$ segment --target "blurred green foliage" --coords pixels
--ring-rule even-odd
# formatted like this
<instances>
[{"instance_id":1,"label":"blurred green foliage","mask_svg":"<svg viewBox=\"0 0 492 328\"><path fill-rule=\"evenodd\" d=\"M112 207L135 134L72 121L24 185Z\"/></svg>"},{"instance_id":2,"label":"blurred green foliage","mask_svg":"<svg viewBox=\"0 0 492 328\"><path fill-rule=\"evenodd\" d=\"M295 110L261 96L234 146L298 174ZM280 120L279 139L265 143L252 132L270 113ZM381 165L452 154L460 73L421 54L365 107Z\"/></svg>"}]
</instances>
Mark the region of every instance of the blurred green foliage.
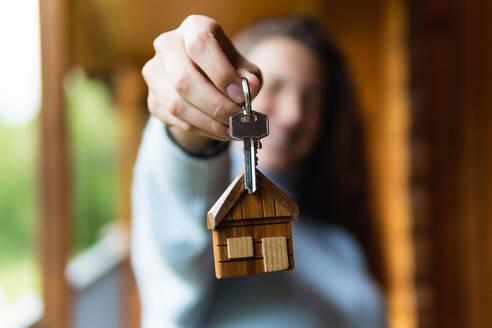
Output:
<instances>
[{"instance_id":1,"label":"blurred green foliage","mask_svg":"<svg viewBox=\"0 0 492 328\"><path fill-rule=\"evenodd\" d=\"M109 87L101 81L87 78L81 69L72 72L68 75L65 84L68 113L67 120L69 130L73 219L73 251L78 252L88 247L98 240L100 228L115 218L116 179L115 156L116 156L115 135L116 130L114 110ZM0 287L4 286L7 298L11 300L36 284L37 273L33 266L35 257L36 228L38 223L38 187L39 116L26 125L10 127L0 124ZM19 274L24 269L31 272L28 274Z\"/></svg>"},{"instance_id":2,"label":"blurred green foliage","mask_svg":"<svg viewBox=\"0 0 492 328\"><path fill-rule=\"evenodd\" d=\"M0 125L0 264L12 258L26 256L31 249L34 241L35 223L37 200L37 142L38 138L37 119L25 125L12 127Z\"/></svg>"},{"instance_id":3,"label":"blurred green foliage","mask_svg":"<svg viewBox=\"0 0 492 328\"><path fill-rule=\"evenodd\" d=\"M116 179L115 158L116 154L115 137L116 130L114 110L109 87L102 81L87 78L82 70L76 69L66 78L66 92L71 148L71 161L73 177L72 183L75 225L75 246L74 250L79 251L89 246L99 238L98 232L103 225L113 220L115 215Z\"/></svg>"},{"instance_id":4,"label":"blurred green foliage","mask_svg":"<svg viewBox=\"0 0 492 328\"><path fill-rule=\"evenodd\" d=\"M37 192L38 188L37 179L38 120L35 119L24 125L11 127L0 124L0 292L9 301L13 300L24 292L37 288L38 284L37 273L34 268L34 251L37 205Z\"/></svg>"}]
</instances>

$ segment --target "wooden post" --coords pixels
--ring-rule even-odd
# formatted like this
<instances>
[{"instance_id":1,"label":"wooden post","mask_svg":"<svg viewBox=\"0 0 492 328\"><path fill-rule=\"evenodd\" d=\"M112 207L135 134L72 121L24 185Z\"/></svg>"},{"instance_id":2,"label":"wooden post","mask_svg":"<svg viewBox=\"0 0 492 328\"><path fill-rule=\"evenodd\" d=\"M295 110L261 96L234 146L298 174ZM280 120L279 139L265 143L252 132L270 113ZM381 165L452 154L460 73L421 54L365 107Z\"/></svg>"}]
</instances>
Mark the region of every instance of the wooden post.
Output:
<instances>
[{"instance_id":1,"label":"wooden post","mask_svg":"<svg viewBox=\"0 0 492 328\"><path fill-rule=\"evenodd\" d=\"M406 14L407 8L403 0L386 0L383 12L384 20L382 34L382 80L380 94L382 106L377 116L373 117L370 140L376 143L373 156L378 194L376 204L381 216L381 231L384 245L388 283L388 297L389 325L394 328L409 328L418 327L416 305L413 227L410 198L410 113L408 97L407 22Z\"/></svg>"},{"instance_id":2,"label":"wooden post","mask_svg":"<svg viewBox=\"0 0 492 328\"><path fill-rule=\"evenodd\" d=\"M69 171L67 131L65 121L65 112L63 86L63 81L68 65L68 19L67 3L63 0L42 0L40 6L41 46L42 68L42 92L40 142L40 175L39 186L40 196L39 247L41 267L41 276L44 311L40 326L49 328L69 327L70 294L64 275L65 268L70 252L71 220Z\"/></svg>"},{"instance_id":3,"label":"wooden post","mask_svg":"<svg viewBox=\"0 0 492 328\"><path fill-rule=\"evenodd\" d=\"M118 169L119 181L118 204L118 218L127 229L129 237L131 219L131 187L133 174L133 168L137 154L140 142L142 129L144 125L144 110L142 104L144 103L146 90L138 67L130 65L126 65L119 68L115 76L115 98L117 107L116 112L118 123ZM121 313L125 316L122 319L125 324L125 327L130 328L140 327L140 303L138 293L128 258L123 264L123 280L122 289L123 301Z\"/></svg>"}]
</instances>

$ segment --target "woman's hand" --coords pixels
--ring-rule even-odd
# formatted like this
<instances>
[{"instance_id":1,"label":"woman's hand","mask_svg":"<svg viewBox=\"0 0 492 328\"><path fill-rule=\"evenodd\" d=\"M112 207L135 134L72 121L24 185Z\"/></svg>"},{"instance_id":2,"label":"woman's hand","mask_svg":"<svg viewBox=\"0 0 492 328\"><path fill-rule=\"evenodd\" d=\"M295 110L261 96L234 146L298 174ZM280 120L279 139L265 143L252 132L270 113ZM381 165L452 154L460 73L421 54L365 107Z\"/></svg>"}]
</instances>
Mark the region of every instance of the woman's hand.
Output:
<instances>
[{"instance_id":1,"label":"woman's hand","mask_svg":"<svg viewBox=\"0 0 492 328\"><path fill-rule=\"evenodd\" d=\"M228 118L242 109L238 105L244 101L240 78L245 76L249 83L251 95L255 96L261 88L261 73L258 67L246 60L235 48L218 23L209 17L197 15L191 15L185 19L177 29L162 34L154 40L155 56L146 63L141 71L149 88L148 102L149 111L169 127L173 136L182 147L191 151L198 151L210 145L212 139L223 140L231 140L228 131Z\"/></svg>"}]
</instances>

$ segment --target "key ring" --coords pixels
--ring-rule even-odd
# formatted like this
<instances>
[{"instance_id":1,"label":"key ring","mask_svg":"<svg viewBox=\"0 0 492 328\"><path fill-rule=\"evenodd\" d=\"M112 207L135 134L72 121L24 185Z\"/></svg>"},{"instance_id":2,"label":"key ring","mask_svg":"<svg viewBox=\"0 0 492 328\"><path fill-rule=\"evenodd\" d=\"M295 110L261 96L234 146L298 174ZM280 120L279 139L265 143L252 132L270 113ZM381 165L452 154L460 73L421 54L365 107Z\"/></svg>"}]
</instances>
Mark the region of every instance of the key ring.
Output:
<instances>
[{"instance_id":1,"label":"key ring","mask_svg":"<svg viewBox=\"0 0 492 328\"><path fill-rule=\"evenodd\" d=\"M246 78L242 77L241 79L242 81L242 85L244 97L244 103L242 106L244 115L249 119L252 115L251 106L250 93L249 86L248 82Z\"/></svg>"}]
</instances>

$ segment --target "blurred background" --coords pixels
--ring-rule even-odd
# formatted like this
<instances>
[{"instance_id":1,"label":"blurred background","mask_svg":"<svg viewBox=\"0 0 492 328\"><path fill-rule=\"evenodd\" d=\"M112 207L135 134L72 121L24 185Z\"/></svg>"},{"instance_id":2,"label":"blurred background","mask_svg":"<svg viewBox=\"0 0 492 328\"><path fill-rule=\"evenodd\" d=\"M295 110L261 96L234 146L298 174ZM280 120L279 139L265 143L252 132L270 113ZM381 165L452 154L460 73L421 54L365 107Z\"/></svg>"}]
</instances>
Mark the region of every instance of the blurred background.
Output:
<instances>
[{"instance_id":1,"label":"blurred background","mask_svg":"<svg viewBox=\"0 0 492 328\"><path fill-rule=\"evenodd\" d=\"M297 13L313 14L324 25L343 51L355 83L366 132L372 209L377 219L377 237L381 244L381 269L376 278L386 297L390 327L486 327L492 320L492 173L492 34L489 27L492 16L492 1L472 1L374 0L236 1L66 0L0 1L0 227L0 327L139 327L139 301L128 259L131 173L146 118L146 89L140 74L141 67L153 54L152 40L162 32L176 28L188 14L206 14L218 20L230 36L250 22L263 17Z\"/></svg>"}]
</instances>

